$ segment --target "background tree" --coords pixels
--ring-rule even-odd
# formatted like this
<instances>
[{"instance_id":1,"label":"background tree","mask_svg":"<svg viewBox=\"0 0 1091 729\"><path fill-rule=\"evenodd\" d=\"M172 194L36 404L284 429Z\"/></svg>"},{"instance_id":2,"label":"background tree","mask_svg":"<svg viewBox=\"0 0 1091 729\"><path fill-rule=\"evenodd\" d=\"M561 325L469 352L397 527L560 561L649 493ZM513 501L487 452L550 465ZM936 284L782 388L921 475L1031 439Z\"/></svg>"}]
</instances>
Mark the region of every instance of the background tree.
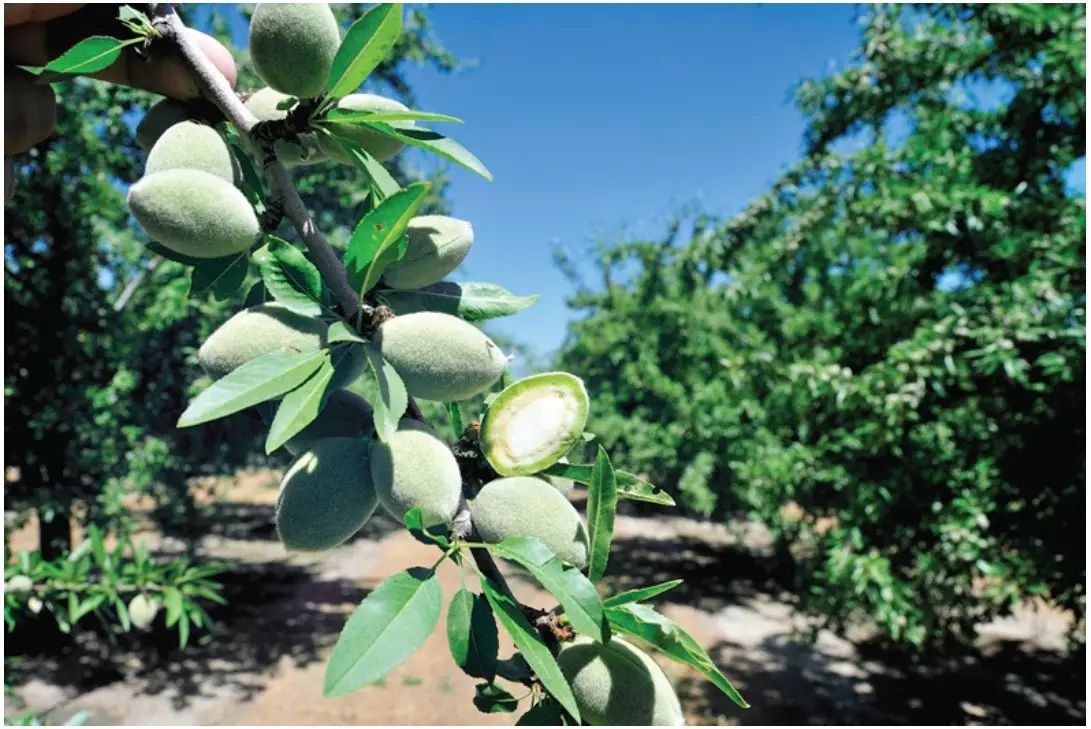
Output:
<instances>
[{"instance_id":1,"label":"background tree","mask_svg":"<svg viewBox=\"0 0 1091 729\"><path fill-rule=\"evenodd\" d=\"M800 84L796 101L807 119L806 156L741 214L725 221L699 217L684 244L680 223L661 241L631 241L599 249L600 285L583 285L570 303L588 316L572 325L558 363L583 375L594 398L592 429L658 483L675 484L689 510L722 518L743 509L767 524L794 570L803 605L836 625L865 616L889 639L915 645L973 638L973 626L1033 594L1084 614L1085 204L1082 193L1066 187L1066 174L1085 151L1085 18L1083 6L979 6L871 9L855 63L838 74ZM578 262L561 258L576 283Z\"/></svg>"}]
</instances>

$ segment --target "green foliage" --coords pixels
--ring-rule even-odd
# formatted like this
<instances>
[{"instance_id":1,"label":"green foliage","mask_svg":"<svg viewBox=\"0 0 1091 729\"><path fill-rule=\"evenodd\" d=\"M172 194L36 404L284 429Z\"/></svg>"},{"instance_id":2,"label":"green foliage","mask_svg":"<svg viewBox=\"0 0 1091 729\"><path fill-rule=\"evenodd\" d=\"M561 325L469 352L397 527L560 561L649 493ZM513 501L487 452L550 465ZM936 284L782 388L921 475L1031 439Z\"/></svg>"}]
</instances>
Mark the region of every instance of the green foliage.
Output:
<instances>
[{"instance_id":1,"label":"green foliage","mask_svg":"<svg viewBox=\"0 0 1091 729\"><path fill-rule=\"evenodd\" d=\"M217 564L194 565L185 557L156 561L145 546L135 547L125 538L109 546L102 530L92 524L85 540L75 549L55 559L45 559L38 550L21 552L13 561L5 551L4 621L9 633L23 625L47 617L65 634L78 626L96 621L94 627L116 632L147 628L156 614L149 612L146 620L130 612L133 601L154 601L166 606L165 627L177 631L180 647L186 646L192 628L204 629L212 622L204 606L208 603L223 603L218 582L212 579L226 568Z\"/></svg>"},{"instance_id":2,"label":"green foliage","mask_svg":"<svg viewBox=\"0 0 1091 729\"><path fill-rule=\"evenodd\" d=\"M591 428L614 447L612 456L661 484L679 484L681 502L695 512L722 517L746 510L771 527L783 557L794 562L803 606L839 625L864 618L891 640L913 645L974 638L973 626L1036 594L1084 616L1084 553L1072 536L1084 527L1085 207L1082 195L1065 188L1064 173L1084 152L1084 9L1080 6L979 5L872 9L856 63L838 74L800 84L797 101L808 119L807 156L739 215L726 221L698 218L687 240L679 224L664 241L627 242L598 251L601 286L582 285L571 305L588 313L574 325L558 363L582 375L594 400ZM991 106L972 101L982 88L1001 98Z\"/></svg>"}]
</instances>

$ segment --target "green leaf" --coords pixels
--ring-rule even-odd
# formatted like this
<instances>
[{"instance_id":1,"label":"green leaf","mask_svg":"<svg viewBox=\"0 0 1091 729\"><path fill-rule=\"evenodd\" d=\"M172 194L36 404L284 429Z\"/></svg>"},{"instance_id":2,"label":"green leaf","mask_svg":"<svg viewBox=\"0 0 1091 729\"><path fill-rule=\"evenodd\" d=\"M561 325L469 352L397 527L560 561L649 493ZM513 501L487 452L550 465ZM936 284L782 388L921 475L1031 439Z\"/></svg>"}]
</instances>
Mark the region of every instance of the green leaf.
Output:
<instances>
[{"instance_id":1,"label":"green leaf","mask_svg":"<svg viewBox=\"0 0 1091 729\"><path fill-rule=\"evenodd\" d=\"M422 204L430 186L426 183L414 183L381 201L379 205L361 219L354 230L344 257L344 262L350 283L359 290L361 297L376 284L386 265L395 261L384 259L383 254L397 245L403 238L409 222Z\"/></svg>"},{"instance_id":2,"label":"green leaf","mask_svg":"<svg viewBox=\"0 0 1091 729\"><path fill-rule=\"evenodd\" d=\"M448 609L447 624L447 634L450 650L456 664L468 675L491 680L495 677L498 651L498 633L495 621L487 600L483 596L475 594L463 587L453 597Z\"/></svg>"},{"instance_id":3,"label":"green leaf","mask_svg":"<svg viewBox=\"0 0 1091 729\"><path fill-rule=\"evenodd\" d=\"M593 584L577 569L566 564L537 539L529 537L514 537L488 546L489 550L503 559L517 563L529 571L539 583L560 602L571 624L578 632L588 635L598 642L608 641L610 633L602 602Z\"/></svg>"},{"instance_id":4,"label":"green leaf","mask_svg":"<svg viewBox=\"0 0 1091 729\"><path fill-rule=\"evenodd\" d=\"M523 657L519 653L514 653L511 658L498 660L496 666L496 671L497 675L512 682L523 683L530 682L533 678L533 673Z\"/></svg>"},{"instance_id":5,"label":"green leaf","mask_svg":"<svg viewBox=\"0 0 1091 729\"><path fill-rule=\"evenodd\" d=\"M432 527L440 531L434 534L424 527L421 507L414 507L405 514L403 521L406 527L413 537L422 543L430 545L436 545L445 550L450 546L449 533L442 532L446 527L442 526Z\"/></svg>"},{"instance_id":6,"label":"green leaf","mask_svg":"<svg viewBox=\"0 0 1091 729\"><path fill-rule=\"evenodd\" d=\"M194 399L178 420L177 427L189 427L217 419L279 396L296 388L308 379L328 359L325 351L314 351L288 354L281 352L272 352L245 363L214 383Z\"/></svg>"},{"instance_id":7,"label":"green leaf","mask_svg":"<svg viewBox=\"0 0 1091 729\"><path fill-rule=\"evenodd\" d=\"M598 582L604 574L609 556L618 499L616 477L605 450L599 446L595 464L593 468L588 493L586 511L589 547L588 568L588 578L593 582Z\"/></svg>"},{"instance_id":8,"label":"green leaf","mask_svg":"<svg viewBox=\"0 0 1091 729\"><path fill-rule=\"evenodd\" d=\"M580 714L570 687L553 655L512 598L493 583L488 577L479 573L484 593L497 618L511 637L524 658L546 690L578 721Z\"/></svg>"},{"instance_id":9,"label":"green leaf","mask_svg":"<svg viewBox=\"0 0 1091 729\"><path fill-rule=\"evenodd\" d=\"M266 210L265 200L266 196L263 177L258 172L251 158L250 154L245 151L240 144L234 142L230 145L241 172L241 183L239 187L259 214Z\"/></svg>"},{"instance_id":10,"label":"green leaf","mask_svg":"<svg viewBox=\"0 0 1091 729\"><path fill-rule=\"evenodd\" d=\"M62 74L89 74L104 70L118 59L123 48L134 43L133 39L124 41L108 36L97 35L85 38L58 57L44 66L43 73Z\"/></svg>"},{"instance_id":11,"label":"green leaf","mask_svg":"<svg viewBox=\"0 0 1091 729\"><path fill-rule=\"evenodd\" d=\"M281 402L268 432L265 447L266 454L270 454L301 431L316 418L324 405L326 391L335 371L334 366L329 358L327 349L327 357L321 364L319 368L309 379L286 395Z\"/></svg>"},{"instance_id":12,"label":"green leaf","mask_svg":"<svg viewBox=\"0 0 1091 729\"><path fill-rule=\"evenodd\" d=\"M526 712L516 721L516 726L562 726L567 725L566 717L562 708L559 704L548 697L545 697Z\"/></svg>"},{"instance_id":13,"label":"green leaf","mask_svg":"<svg viewBox=\"0 0 1091 729\"><path fill-rule=\"evenodd\" d=\"M474 706L484 713L512 713L518 708L518 700L503 688L492 683L483 683L476 686L473 701Z\"/></svg>"},{"instance_id":14,"label":"green leaf","mask_svg":"<svg viewBox=\"0 0 1091 729\"><path fill-rule=\"evenodd\" d=\"M373 7L351 26L334 57L327 86L329 96L336 99L345 96L359 88L368 76L391 52L400 35L402 27L402 6L395 4L380 4Z\"/></svg>"},{"instance_id":15,"label":"green leaf","mask_svg":"<svg viewBox=\"0 0 1091 729\"><path fill-rule=\"evenodd\" d=\"M429 121L463 123L462 119L444 114L411 110L352 110L335 108L327 112L324 119L325 123L354 125L360 122L370 122L379 121L383 122L400 121Z\"/></svg>"},{"instance_id":16,"label":"green leaf","mask_svg":"<svg viewBox=\"0 0 1091 729\"><path fill-rule=\"evenodd\" d=\"M683 583L682 578L669 581L650 586L626 591L605 599L603 603L605 607L615 607L633 602L642 602L672 589Z\"/></svg>"},{"instance_id":17,"label":"green leaf","mask_svg":"<svg viewBox=\"0 0 1091 729\"><path fill-rule=\"evenodd\" d=\"M398 192L402 188L382 164L365 150L361 146L357 141L344 138L322 127L318 127L317 132L330 134L358 168L365 174L368 179L370 192L375 199L380 201Z\"/></svg>"},{"instance_id":18,"label":"green leaf","mask_svg":"<svg viewBox=\"0 0 1091 729\"><path fill-rule=\"evenodd\" d=\"M242 287L249 269L249 250L231 256L213 259L198 259L191 272L190 296L201 293L210 292L216 300L224 300L230 298Z\"/></svg>"},{"instance_id":19,"label":"green leaf","mask_svg":"<svg viewBox=\"0 0 1091 729\"><path fill-rule=\"evenodd\" d=\"M365 124L376 131L395 138L403 142L429 151L464 167L480 175L490 181L494 180L492 174L478 158L455 141L435 131L421 127L397 128L382 122L370 122Z\"/></svg>"},{"instance_id":20,"label":"green leaf","mask_svg":"<svg viewBox=\"0 0 1091 729\"><path fill-rule=\"evenodd\" d=\"M456 402L444 402L444 408L452 430L453 436L456 440L462 437L465 428L463 421L462 413L460 404Z\"/></svg>"},{"instance_id":21,"label":"green leaf","mask_svg":"<svg viewBox=\"0 0 1091 729\"><path fill-rule=\"evenodd\" d=\"M346 322L339 320L330 324L327 330L326 340L328 344L333 344L341 342L347 342L362 343L367 341L355 332Z\"/></svg>"},{"instance_id":22,"label":"green leaf","mask_svg":"<svg viewBox=\"0 0 1091 729\"><path fill-rule=\"evenodd\" d=\"M672 506L676 504L673 498L664 491L632 474L622 471L615 471L618 497L661 505ZM557 462L540 473L569 479L584 484L590 484L592 477L593 465L587 464L573 464Z\"/></svg>"},{"instance_id":23,"label":"green leaf","mask_svg":"<svg viewBox=\"0 0 1091 729\"><path fill-rule=\"evenodd\" d=\"M180 263L187 266L193 266L213 260L224 260L222 259L204 259L188 256L178 253L155 241L148 241L144 246L151 252L168 260Z\"/></svg>"},{"instance_id":24,"label":"green leaf","mask_svg":"<svg viewBox=\"0 0 1091 729\"><path fill-rule=\"evenodd\" d=\"M382 358L381 354L373 343L363 345L368 361L368 370L375 379L377 387L377 397L372 400L374 422L376 433L381 441L386 442L397 429L400 420L408 406L408 395L404 383L393 367Z\"/></svg>"},{"instance_id":25,"label":"green leaf","mask_svg":"<svg viewBox=\"0 0 1091 729\"><path fill-rule=\"evenodd\" d=\"M263 282L259 280L252 285L245 298L243 304L244 308L248 308L266 303L273 299L265 287Z\"/></svg>"},{"instance_id":26,"label":"green leaf","mask_svg":"<svg viewBox=\"0 0 1091 729\"><path fill-rule=\"evenodd\" d=\"M457 316L469 322L477 322L514 314L534 304L539 299L538 295L516 296L497 284L481 282L467 282L459 283L442 281L417 290L378 289L377 294L398 315L420 311L435 311Z\"/></svg>"},{"instance_id":27,"label":"green leaf","mask_svg":"<svg viewBox=\"0 0 1091 729\"><path fill-rule=\"evenodd\" d=\"M163 605L166 610L166 626L171 627L179 620L182 614L182 603L183 597L180 591L174 587L168 587L163 590Z\"/></svg>"},{"instance_id":28,"label":"green leaf","mask_svg":"<svg viewBox=\"0 0 1091 729\"><path fill-rule=\"evenodd\" d=\"M352 614L341 633L327 664L324 687L324 696L339 696L377 682L419 648L437 625L441 609L442 593L439 582L432 570L413 568L388 578L366 597Z\"/></svg>"},{"instance_id":29,"label":"green leaf","mask_svg":"<svg viewBox=\"0 0 1091 729\"><path fill-rule=\"evenodd\" d=\"M310 316L318 316L322 311L322 280L319 271L300 251L286 241L271 235L269 242L255 253L254 257L258 264L265 286L278 302L298 313Z\"/></svg>"},{"instance_id":30,"label":"green leaf","mask_svg":"<svg viewBox=\"0 0 1091 729\"><path fill-rule=\"evenodd\" d=\"M720 689L734 702L742 708L749 708L749 705L715 665L702 647L678 624L646 605L633 603L618 607L607 608L607 615L612 625L624 632L646 641L674 660L693 667Z\"/></svg>"}]
</instances>

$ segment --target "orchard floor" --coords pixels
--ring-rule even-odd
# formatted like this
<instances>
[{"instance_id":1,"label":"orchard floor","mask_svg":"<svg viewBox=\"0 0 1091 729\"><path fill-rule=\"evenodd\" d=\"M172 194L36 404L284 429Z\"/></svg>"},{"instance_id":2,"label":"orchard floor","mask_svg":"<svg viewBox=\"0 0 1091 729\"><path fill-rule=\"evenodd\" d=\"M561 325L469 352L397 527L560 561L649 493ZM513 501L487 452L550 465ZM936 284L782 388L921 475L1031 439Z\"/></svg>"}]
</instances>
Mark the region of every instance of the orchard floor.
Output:
<instances>
[{"instance_id":1,"label":"orchard floor","mask_svg":"<svg viewBox=\"0 0 1091 729\"><path fill-rule=\"evenodd\" d=\"M198 552L232 564L223 579L230 605L212 611L218 623L185 651L177 651L168 634L123 638L116 647L86 637L29 648L8 643L7 654L20 656L7 670L24 707L6 699L7 717L28 710L44 714L48 723L62 722L82 709L90 713L89 724L287 724L512 724L512 715L478 713L471 703L475 682L454 669L442 629L380 685L332 700L320 696L325 661L349 612L383 577L406 567L431 564L437 555L385 518L374 518L353 541L322 555L287 555L276 539L272 521L277 476L271 472L249 472L221 481L207 530L197 541ZM1064 614L1028 607L1012 618L981 627L977 649L917 663L823 630L812 644L797 633L803 624L772 572L768 541L757 527L741 525L734 529L675 517L619 516L616 526L616 545L607 575L626 575L632 583L607 578L610 591L682 576L686 583L663 597L662 610L694 634L754 707L741 711L693 672L672 663L661 663L680 693L689 724L1083 724L1086 715L1084 658L1063 656ZM530 583L512 576L513 589L529 604L546 605L546 597ZM143 536L153 548L169 551L183 548L179 539L150 532ZM447 596L460 584L458 569L446 565L439 573ZM10 534L15 550L34 536L26 531ZM501 656L511 654L509 643L501 645Z\"/></svg>"}]
</instances>

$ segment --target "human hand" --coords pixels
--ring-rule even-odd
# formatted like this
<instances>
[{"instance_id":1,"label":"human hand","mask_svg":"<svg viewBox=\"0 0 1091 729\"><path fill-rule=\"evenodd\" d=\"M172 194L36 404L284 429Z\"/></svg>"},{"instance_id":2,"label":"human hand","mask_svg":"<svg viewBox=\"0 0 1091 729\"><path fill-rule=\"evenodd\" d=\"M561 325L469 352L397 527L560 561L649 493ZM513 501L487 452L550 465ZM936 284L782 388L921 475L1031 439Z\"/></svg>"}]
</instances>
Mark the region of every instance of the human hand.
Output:
<instances>
[{"instance_id":1,"label":"human hand","mask_svg":"<svg viewBox=\"0 0 1091 729\"><path fill-rule=\"evenodd\" d=\"M22 153L52 134L56 117L56 99L49 84L35 84L34 76L13 65L44 65L83 38L97 34L116 35L119 27L116 21L119 5L89 5L82 3L8 3L3 7L6 56L4 109L5 201L10 199L13 189L13 155ZM91 77L150 91L181 100L199 97L199 91L190 74L180 59L169 55L157 55L147 60L129 47L113 65ZM213 37L188 29L198 45L233 86L236 79L236 68L229 51Z\"/></svg>"}]
</instances>

